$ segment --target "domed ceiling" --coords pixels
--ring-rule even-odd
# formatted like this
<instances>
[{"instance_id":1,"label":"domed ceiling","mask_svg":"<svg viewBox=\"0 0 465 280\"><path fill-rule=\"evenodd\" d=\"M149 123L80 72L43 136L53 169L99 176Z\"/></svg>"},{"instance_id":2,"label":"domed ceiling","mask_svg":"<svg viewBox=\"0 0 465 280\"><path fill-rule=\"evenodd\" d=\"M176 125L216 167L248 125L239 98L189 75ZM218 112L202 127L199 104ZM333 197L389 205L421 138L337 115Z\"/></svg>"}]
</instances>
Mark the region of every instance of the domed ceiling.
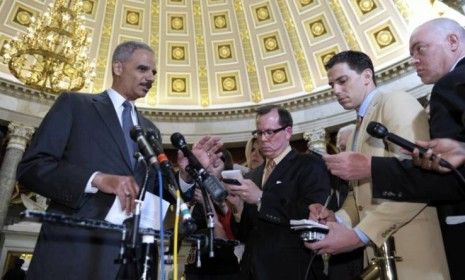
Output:
<instances>
[{"instance_id":1,"label":"domed ceiling","mask_svg":"<svg viewBox=\"0 0 465 280\"><path fill-rule=\"evenodd\" d=\"M93 83L81 91L95 93L100 92L111 85L110 59L112 51L118 43L127 40L139 40L149 43L156 51L158 72L156 82L146 98L140 100L136 103L148 116L169 130L173 130L172 123L222 117L251 118L251 109L265 103L276 102L280 103L312 98L317 101L304 104L308 107L317 106L322 95L325 102L331 100L323 64L334 54L343 50L351 49L364 51L371 56L377 71L398 65L407 65L409 32L420 22L439 15L437 1L423 0L408 1L404 0L271 0L267 1L241 0L83 0L85 16L84 23L92 39L89 56L96 61L96 77ZM7 40L25 31L31 22L31 17L39 17L53 0L0 0L0 16L3 20L0 29L0 47ZM0 70L4 79L14 80L5 64L0 64ZM191 129L191 135L196 130L205 130L209 123ZM254 126L238 124L240 133ZM229 128L223 124L218 124L225 134Z\"/></svg>"}]
</instances>

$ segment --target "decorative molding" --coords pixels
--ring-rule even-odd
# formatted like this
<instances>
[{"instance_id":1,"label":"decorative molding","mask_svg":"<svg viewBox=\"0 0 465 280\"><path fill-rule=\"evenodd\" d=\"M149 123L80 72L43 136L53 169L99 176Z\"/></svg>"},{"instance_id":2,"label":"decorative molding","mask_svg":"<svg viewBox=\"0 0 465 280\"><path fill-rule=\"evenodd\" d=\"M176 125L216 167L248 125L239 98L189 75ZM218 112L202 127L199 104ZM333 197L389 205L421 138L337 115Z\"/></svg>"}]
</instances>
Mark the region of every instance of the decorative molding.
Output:
<instances>
[{"instance_id":1,"label":"decorative molding","mask_svg":"<svg viewBox=\"0 0 465 280\"><path fill-rule=\"evenodd\" d=\"M209 109L193 110L148 108L138 107L139 111L152 120L157 121L180 122L178 121L192 122L214 120L247 119L254 116L255 110L264 104L255 104L241 107L221 109ZM0 78L0 92L21 99L44 104L51 105L57 97L56 95L37 91L29 88L19 83ZM323 104L335 100L329 88L326 88L319 91L314 92L297 97L273 102L285 107L291 111ZM409 59L405 59L393 65L380 70L375 74L379 85L386 83L401 76L414 72L414 70L409 63Z\"/></svg>"},{"instance_id":2,"label":"decorative molding","mask_svg":"<svg viewBox=\"0 0 465 280\"><path fill-rule=\"evenodd\" d=\"M339 0L330 0L330 5L332 9L342 31L344 37L350 49L360 51L361 49L357 39L354 33L346 16Z\"/></svg>"},{"instance_id":3,"label":"decorative molding","mask_svg":"<svg viewBox=\"0 0 465 280\"><path fill-rule=\"evenodd\" d=\"M110 46L110 40L112 32L115 12L116 0L110 0L106 2L105 15L104 21L102 29L102 34L100 39L96 67L96 76L94 82L94 90L100 91L104 89L105 83L105 74L107 71L108 58L108 54Z\"/></svg>"},{"instance_id":4,"label":"decorative molding","mask_svg":"<svg viewBox=\"0 0 465 280\"><path fill-rule=\"evenodd\" d=\"M195 27L195 34L197 34L195 40L197 56L197 61L199 70L198 73L200 97L200 102L202 107L207 107L210 105L209 86L207 72L207 60L205 46L205 39L203 35L204 33L202 21L201 4L202 1L198 0L193 0L193 14Z\"/></svg>"},{"instance_id":5,"label":"decorative molding","mask_svg":"<svg viewBox=\"0 0 465 280\"><path fill-rule=\"evenodd\" d=\"M241 0L234 0L234 4L238 27L240 31L240 35L242 46L242 51L244 55L245 60L247 63L247 73L249 81L251 94L252 102L258 103L263 100L263 95L260 89L259 80L257 74L256 64L253 63L254 59L254 55L252 49L252 45L250 39L250 35L248 31L247 23L246 18L242 4Z\"/></svg>"},{"instance_id":6,"label":"decorative molding","mask_svg":"<svg viewBox=\"0 0 465 280\"><path fill-rule=\"evenodd\" d=\"M295 23L292 17L291 17L287 1L282 0L278 0L278 5L281 12L284 18L284 23L287 31L289 35L289 39L293 50L290 51L294 53L294 57L297 63L300 74L303 82L303 86L306 92L311 92L314 88L314 86L307 61L304 54L304 51L300 42L298 33L296 29Z\"/></svg>"}]
</instances>

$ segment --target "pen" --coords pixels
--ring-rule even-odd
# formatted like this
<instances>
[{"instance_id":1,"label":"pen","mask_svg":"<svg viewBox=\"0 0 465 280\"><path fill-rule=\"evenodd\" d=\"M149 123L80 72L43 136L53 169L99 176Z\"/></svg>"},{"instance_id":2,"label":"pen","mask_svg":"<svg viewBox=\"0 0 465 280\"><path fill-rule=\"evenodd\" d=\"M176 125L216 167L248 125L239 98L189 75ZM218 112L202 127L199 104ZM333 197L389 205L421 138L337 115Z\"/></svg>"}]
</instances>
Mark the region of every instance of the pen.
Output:
<instances>
[{"instance_id":1,"label":"pen","mask_svg":"<svg viewBox=\"0 0 465 280\"><path fill-rule=\"evenodd\" d=\"M334 192L334 191L335 190L331 189L330 193L327 198L323 206L320 211L320 214L328 207L329 203ZM321 218L319 216L318 221L319 223L321 219Z\"/></svg>"}]
</instances>

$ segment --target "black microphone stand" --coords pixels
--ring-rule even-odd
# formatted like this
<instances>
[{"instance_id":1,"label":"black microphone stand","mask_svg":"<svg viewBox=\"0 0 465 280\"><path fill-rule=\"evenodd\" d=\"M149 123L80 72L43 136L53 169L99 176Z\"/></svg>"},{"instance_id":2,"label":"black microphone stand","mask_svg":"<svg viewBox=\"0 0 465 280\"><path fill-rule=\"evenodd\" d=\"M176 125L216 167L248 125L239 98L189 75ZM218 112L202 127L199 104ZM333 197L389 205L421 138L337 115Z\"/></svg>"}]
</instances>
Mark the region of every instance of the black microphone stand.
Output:
<instances>
[{"instance_id":1,"label":"black microphone stand","mask_svg":"<svg viewBox=\"0 0 465 280\"><path fill-rule=\"evenodd\" d=\"M202 195L204 202L204 207L207 227L209 231L208 245L209 253L209 257L212 258L214 257L214 226L215 226L213 209L209 199L207 191L203 183L202 177L200 173L194 168L193 169L189 164L185 169L194 180L196 185L200 187Z\"/></svg>"},{"instance_id":2,"label":"black microphone stand","mask_svg":"<svg viewBox=\"0 0 465 280\"><path fill-rule=\"evenodd\" d=\"M136 157L138 163L141 164L145 167L145 174L142 187L135 202L135 209L133 217L131 218L128 226L133 228L123 229L122 246L120 253L120 259L117 260L120 266L116 279L119 280L139 279L140 275L140 269L136 254L137 240L139 236L139 225L141 213L141 207L145 196L149 173L149 169L145 160L141 153L137 152L134 156ZM128 239L126 236L127 232L131 232Z\"/></svg>"}]
</instances>

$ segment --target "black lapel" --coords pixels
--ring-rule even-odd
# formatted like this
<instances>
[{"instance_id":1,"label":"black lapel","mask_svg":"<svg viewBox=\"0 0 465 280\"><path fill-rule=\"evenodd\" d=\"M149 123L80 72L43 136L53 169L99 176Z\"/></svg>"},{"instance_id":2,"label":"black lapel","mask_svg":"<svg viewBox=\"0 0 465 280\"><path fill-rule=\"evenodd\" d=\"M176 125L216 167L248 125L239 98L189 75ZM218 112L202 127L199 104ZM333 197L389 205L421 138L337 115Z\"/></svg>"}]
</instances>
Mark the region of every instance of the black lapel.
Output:
<instances>
[{"instance_id":1,"label":"black lapel","mask_svg":"<svg viewBox=\"0 0 465 280\"><path fill-rule=\"evenodd\" d=\"M289 162L295 159L295 158L298 154L295 150L291 150L276 166L273 171L268 178L266 183L264 187L265 189L269 187L271 188L276 185L276 179L277 179L281 178L286 171L289 166ZM263 171L262 174L263 176Z\"/></svg>"},{"instance_id":2,"label":"black lapel","mask_svg":"<svg viewBox=\"0 0 465 280\"><path fill-rule=\"evenodd\" d=\"M133 170L129 156L122 129L120 124L115 110L110 98L106 92L96 95L93 99L93 104L103 121L106 125L110 132L111 136L117 145L119 149L121 154L130 170Z\"/></svg>"}]
</instances>

